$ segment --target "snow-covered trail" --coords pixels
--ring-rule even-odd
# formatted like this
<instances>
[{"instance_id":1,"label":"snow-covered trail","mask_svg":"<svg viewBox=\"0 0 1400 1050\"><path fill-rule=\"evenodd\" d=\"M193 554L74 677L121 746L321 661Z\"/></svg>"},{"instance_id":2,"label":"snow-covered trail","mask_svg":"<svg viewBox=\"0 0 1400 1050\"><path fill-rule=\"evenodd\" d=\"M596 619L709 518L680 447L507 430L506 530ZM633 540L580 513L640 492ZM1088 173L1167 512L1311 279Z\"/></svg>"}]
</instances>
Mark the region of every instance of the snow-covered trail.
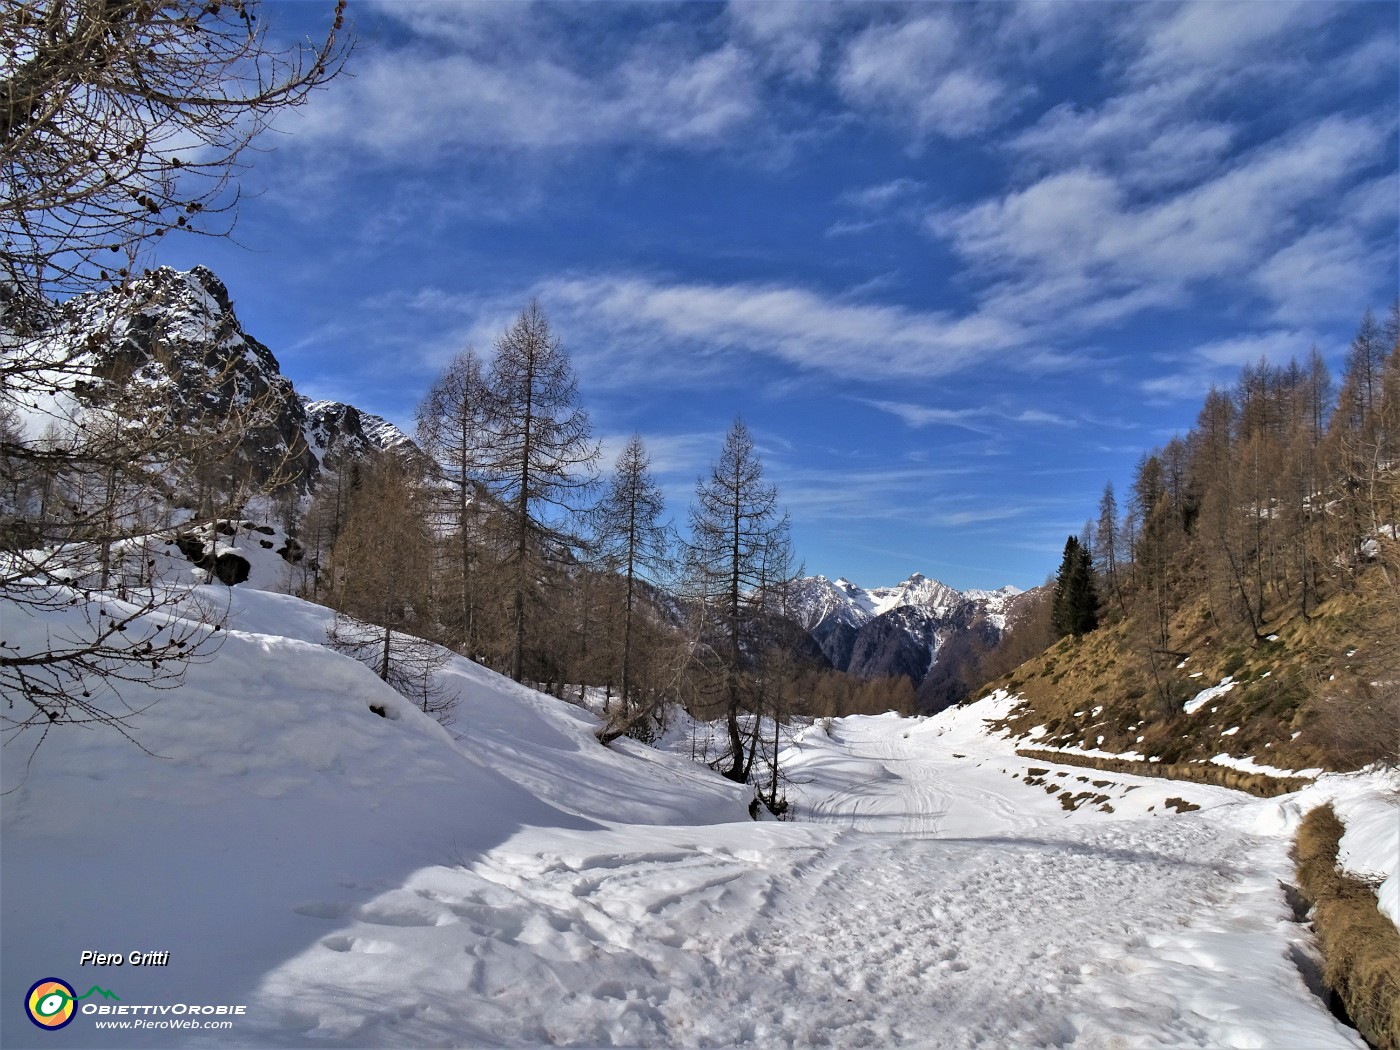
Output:
<instances>
[{"instance_id":1,"label":"snow-covered trail","mask_svg":"<svg viewBox=\"0 0 1400 1050\"><path fill-rule=\"evenodd\" d=\"M799 803L798 819L840 824L871 832L889 832L913 836L983 835L1031 829L1045 822L1025 809L1024 790L1007 791L1003 781L973 765L952 759L949 747L940 747L925 734L911 742L906 723L883 719L843 719L826 732L826 768L846 766L846 775L835 778L835 790L828 794L803 789L813 764L809 760L793 778L805 807ZM818 783L833 781L829 776L816 778Z\"/></svg>"},{"instance_id":2,"label":"snow-covered trail","mask_svg":"<svg viewBox=\"0 0 1400 1050\"><path fill-rule=\"evenodd\" d=\"M328 918L324 938L263 981L255 1013L278 1021L258 1034L271 1043L382 1045L920 1046L924 1047L1119 1046L1359 1047L1308 991L1290 955L1304 934L1287 916L1278 882L1285 865L1282 841L1249 833L1261 806L1231 793L1165 783L1103 785L1121 804L1141 790L1152 812L1125 820L1100 808L1068 811L1009 757L966 733L934 731L903 719L847 719L803 742L793 768L804 823L526 832L457 866L429 868L360 907L318 901L302 912ZM1163 793L1186 792L1209 812L1185 816L1159 810Z\"/></svg>"}]
</instances>

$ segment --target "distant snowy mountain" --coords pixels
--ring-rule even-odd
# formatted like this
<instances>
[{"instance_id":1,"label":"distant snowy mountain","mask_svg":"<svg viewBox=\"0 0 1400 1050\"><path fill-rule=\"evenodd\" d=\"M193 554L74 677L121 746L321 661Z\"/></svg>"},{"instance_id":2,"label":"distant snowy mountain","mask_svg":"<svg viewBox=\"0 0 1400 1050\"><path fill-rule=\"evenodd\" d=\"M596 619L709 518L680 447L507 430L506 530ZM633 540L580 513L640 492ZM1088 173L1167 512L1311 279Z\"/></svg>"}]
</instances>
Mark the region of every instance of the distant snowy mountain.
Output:
<instances>
[{"instance_id":1,"label":"distant snowy mountain","mask_svg":"<svg viewBox=\"0 0 1400 1050\"><path fill-rule=\"evenodd\" d=\"M995 618L998 628L1003 627L1007 603L1022 592L1011 585L994 591L973 590L961 592L920 573L916 573L897 585L867 590L842 577L832 581L821 575L803 578L798 589L800 605L808 621L805 625L810 631L829 618L858 627L875 618L902 607L917 607L937 617L947 617L969 601L978 605Z\"/></svg>"},{"instance_id":2,"label":"distant snowy mountain","mask_svg":"<svg viewBox=\"0 0 1400 1050\"><path fill-rule=\"evenodd\" d=\"M970 648L995 646L1005 628L1009 610L1022 592L1011 585L994 591L974 590L962 592L917 572L897 585L865 589L842 577L833 581L821 575L799 579L789 596L792 616L811 634L834 667L865 679L904 675L920 687L920 700L930 709L939 709L960 699L955 664L967 658ZM930 674L939 664L939 675Z\"/></svg>"}]
</instances>

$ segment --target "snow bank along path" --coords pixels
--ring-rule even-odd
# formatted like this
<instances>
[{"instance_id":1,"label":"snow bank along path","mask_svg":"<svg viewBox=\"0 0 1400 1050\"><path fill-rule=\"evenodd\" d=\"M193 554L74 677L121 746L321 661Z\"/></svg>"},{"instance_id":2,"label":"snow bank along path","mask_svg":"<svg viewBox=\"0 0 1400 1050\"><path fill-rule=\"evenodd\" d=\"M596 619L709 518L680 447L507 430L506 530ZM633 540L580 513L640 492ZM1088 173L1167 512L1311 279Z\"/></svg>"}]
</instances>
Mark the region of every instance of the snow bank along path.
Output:
<instances>
[{"instance_id":1,"label":"snow bank along path","mask_svg":"<svg viewBox=\"0 0 1400 1050\"><path fill-rule=\"evenodd\" d=\"M1004 698L928 719L852 718L809 730L786 753L798 822L753 824L744 817L745 794L699 767L624 740L611 752L595 744L590 717L457 659L442 674L463 699L455 738L397 699L365 669L319 645L326 613L292 598L238 589L225 648L141 718L141 739L159 761L104 733L63 734L48 742L27 771L7 760L3 804L4 966L0 1045L87 1046L916 1046L927 1047L1104 1046L1360 1047L1308 991L1291 956L1304 950L1279 888L1296 802L1253 800L1226 790L1033 764L984 731ZM81 949L170 951L168 969L101 974L126 1002L246 1002L249 1011L230 1032L99 1032L83 1017L59 1034L38 1032L16 1007L29 983L52 974L78 983ZM56 624L10 620L6 632L53 630ZM397 717L370 715L371 701Z\"/></svg>"}]
</instances>

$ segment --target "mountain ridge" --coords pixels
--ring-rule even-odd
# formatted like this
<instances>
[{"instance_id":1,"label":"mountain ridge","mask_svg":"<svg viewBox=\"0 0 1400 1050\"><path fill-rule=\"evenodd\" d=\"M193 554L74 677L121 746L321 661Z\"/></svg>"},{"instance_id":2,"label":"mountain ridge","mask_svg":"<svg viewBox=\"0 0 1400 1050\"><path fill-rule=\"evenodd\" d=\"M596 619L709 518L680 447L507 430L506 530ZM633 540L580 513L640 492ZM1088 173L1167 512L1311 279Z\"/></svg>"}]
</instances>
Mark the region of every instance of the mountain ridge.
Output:
<instances>
[{"instance_id":1,"label":"mountain ridge","mask_svg":"<svg viewBox=\"0 0 1400 1050\"><path fill-rule=\"evenodd\" d=\"M1009 585L996 590L958 590L916 571L899 584L866 589L843 576L833 580L823 575L802 577L789 590L790 616L810 634L835 669L865 679L904 676L914 682L922 708L934 712L966 698L968 688L961 675L962 669L1000 641L1016 602L1028 593Z\"/></svg>"}]
</instances>

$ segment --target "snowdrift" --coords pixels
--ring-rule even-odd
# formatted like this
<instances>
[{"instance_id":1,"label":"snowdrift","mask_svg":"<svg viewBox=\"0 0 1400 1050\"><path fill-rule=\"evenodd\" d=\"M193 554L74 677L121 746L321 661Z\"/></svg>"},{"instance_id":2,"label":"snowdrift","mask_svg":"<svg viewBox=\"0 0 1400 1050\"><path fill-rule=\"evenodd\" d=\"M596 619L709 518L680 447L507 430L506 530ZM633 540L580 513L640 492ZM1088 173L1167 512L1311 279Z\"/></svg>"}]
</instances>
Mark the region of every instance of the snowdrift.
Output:
<instances>
[{"instance_id":1,"label":"snowdrift","mask_svg":"<svg viewBox=\"0 0 1400 1050\"><path fill-rule=\"evenodd\" d=\"M463 863L526 829L597 829L607 822L689 824L746 819L746 793L700 767L635 747L609 752L593 738L595 720L457 657L441 674L462 701L452 733L418 711L363 666L322 646L331 613L287 595L215 585L190 589L189 603L229 604L228 626L213 657L189 666L184 683L173 691L124 686L124 699L144 712L129 724L135 744L109 728L59 727L33 755L23 736L5 748L3 768L3 1045L145 1045L188 1042L189 1032L98 1032L85 1016L52 1036L31 1026L21 1007L30 984L49 975L67 979L80 994L96 983L129 1003L247 1003L264 973L324 935L326 900L348 912L422 868ZM0 611L6 638L33 647L76 615L75 610L39 615L9 605ZM82 951L114 954L169 952L163 966L79 967Z\"/></svg>"}]
</instances>

